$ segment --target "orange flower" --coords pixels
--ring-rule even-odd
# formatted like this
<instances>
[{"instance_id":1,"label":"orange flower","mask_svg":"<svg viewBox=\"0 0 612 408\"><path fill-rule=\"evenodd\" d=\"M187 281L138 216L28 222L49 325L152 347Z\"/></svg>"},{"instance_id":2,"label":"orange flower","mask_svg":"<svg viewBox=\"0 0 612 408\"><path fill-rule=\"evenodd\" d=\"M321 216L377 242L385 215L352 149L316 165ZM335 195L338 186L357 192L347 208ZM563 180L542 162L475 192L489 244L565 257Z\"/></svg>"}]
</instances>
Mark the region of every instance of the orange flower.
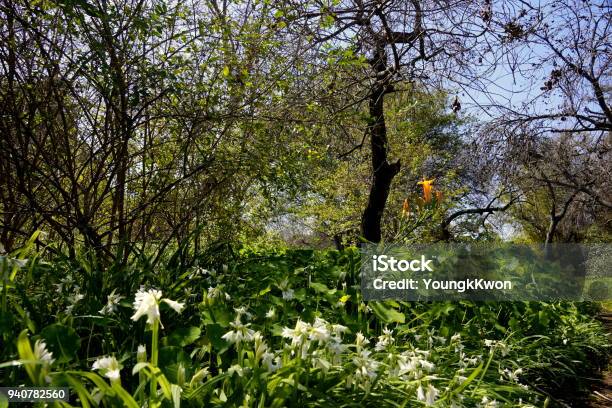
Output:
<instances>
[{"instance_id":1,"label":"orange flower","mask_svg":"<svg viewBox=\"0 0 612 408\"><path fill-rule=\"evenodd\" d=\"M402 210L402 214L403 216L407 216L410 212L410 207L408 199L406 198L403 203Z\"/></svg>"},{"instance_id":2,"label":"orange flower","mask_svg":"<svg viewBox=\"0 0 612 408\"><path fill-rule=\"evenodd\" d=\"M431 201L432 197L432 185L435 179L425 179L424 177L423 181L416 183L423 186L423 197L425 202L427 203Z\"/></svg>"}]
</instances>

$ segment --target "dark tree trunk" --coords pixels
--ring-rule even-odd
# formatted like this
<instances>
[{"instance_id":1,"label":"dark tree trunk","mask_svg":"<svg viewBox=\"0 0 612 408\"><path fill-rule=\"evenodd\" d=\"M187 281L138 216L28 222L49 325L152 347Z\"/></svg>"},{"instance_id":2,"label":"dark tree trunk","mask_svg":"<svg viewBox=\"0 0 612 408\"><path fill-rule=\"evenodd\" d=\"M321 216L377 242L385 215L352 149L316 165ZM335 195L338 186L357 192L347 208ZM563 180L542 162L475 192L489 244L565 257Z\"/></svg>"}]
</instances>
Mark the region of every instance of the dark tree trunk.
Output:
<instances>
[{"instance_id":1,"label":"dark tree trunk","mask_svg":"<svg viewBox=\"0 0 612 408\"><path fill-rule=\"evenodd\" d=\"M369 107L370 118L369 131L371 144L372 164L372 182L367 205L362 215L361 228L363 237L369 242L380 242L382 237L381 223L392 180L399 172L401 165L399 161L392 164L388 163L388 144L384 113L384 98L388 85L378 83L370 94ZM382 60L385 56L381 53L378 57ZM376 71L381 72L381 67L381 63Z\"/></svg>"}]
</instances>

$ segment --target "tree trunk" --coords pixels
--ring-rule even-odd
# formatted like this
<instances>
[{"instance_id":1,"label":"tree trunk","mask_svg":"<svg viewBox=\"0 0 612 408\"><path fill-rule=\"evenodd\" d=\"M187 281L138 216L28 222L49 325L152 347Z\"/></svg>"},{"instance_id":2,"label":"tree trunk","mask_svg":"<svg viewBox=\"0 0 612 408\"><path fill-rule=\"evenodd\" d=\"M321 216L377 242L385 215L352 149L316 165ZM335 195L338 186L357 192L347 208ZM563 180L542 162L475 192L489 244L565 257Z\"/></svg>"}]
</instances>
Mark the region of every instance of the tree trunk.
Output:
<instances>
[{"instance_id":1,"label":"tree trunk","mask_svg":"<svg viewBox=\"0 0 612 408\"><path fill-rule=\"evenodd\" d=\"M362 215L361 225L362 235L367 241L374 242L380 242L382 237L381 223L392 180L399 172L401 165L399 161L389 165L387 150L388 146L387 133L384 114L384 98L386 90L386 84L377 84L371 93L369 104L370 121L369 130L371 143L372 165L372 182L367 205Z\"/></svg>"}]
</instances>

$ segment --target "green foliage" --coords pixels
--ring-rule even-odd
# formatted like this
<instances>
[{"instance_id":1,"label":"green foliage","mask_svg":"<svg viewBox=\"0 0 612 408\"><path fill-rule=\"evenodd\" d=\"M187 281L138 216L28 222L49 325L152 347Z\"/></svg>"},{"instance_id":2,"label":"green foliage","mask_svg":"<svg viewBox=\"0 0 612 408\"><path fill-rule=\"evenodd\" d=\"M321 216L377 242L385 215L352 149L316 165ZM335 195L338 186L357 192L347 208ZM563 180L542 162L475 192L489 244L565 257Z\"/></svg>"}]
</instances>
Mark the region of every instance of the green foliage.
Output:
<instances>
[{"instance_id":1,"label":"green foliage","mask_svg":"<svg viewBox=\"0 0 612 408\"><path fill-rule=\"evenodd\" d=\"M23 330L17 340L11 335L26 327L26 320L14 319L10 333L4 332L0 371L2 383L67 386L73 391L71 404L86 406L123 404L129 406L194 406L421 406L430 399L440 406L485 404L494 401L508 405L540 406L550 396L584 387L583 379L604 360L610 348L600 325L591 318L586 304L519 302L510 303L444 302L422 303L390 302L362 302L359 287L360 253L355 247L340 251L243 249L234 252L234 258L203 256L195 263L174 269L162 281L145 274L129 289L115 286L114 308L107 308L104 315L99 311L110 291L89 293L68 311L64 310L74 299L74 288L88 278L72 266L71 289L63 287L39 307L26 301L29 292L38 297L35 285L9 298L8 307L23 307L42 330ZM152 282L163 292L157 300L161 314L161 324L130 320L135 290ZM53 280L62 261L36 264L28 273ZM186 308L178 315L161 297L183 302ZM15 277L16 282L28 277L23 268ZM131 275L128 270L110 272ZM112 373L113 367L119 369L117 378Z\"/></svg>"}]
</instances>

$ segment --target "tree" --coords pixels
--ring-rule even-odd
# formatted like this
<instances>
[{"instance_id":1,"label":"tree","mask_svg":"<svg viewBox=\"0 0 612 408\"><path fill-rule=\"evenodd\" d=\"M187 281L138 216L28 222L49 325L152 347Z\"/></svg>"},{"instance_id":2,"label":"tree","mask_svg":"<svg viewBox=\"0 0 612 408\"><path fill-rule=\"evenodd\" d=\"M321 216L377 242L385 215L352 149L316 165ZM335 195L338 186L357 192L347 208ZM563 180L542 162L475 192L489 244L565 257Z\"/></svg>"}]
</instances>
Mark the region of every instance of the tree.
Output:
<instances>
[{"instance_id":1,"label":"tree","mask_svg":"<svg viewBox=\"0 0 612 408\"><path fill-rule=\"evenodd\" d=\"M359 70L353 66L352 80L348 85L329 83L330 89L339 94L352 93L353 97L346 105L353 106L361 101L367 103L368 119L366 134L369 142L371 165L371 179L368 199L361 220L361 233L367 241L379 242L382 237L381 223L392 182L401 169L402 162L390 160L385 107L386 97L391 94L416 86L424 90L438 89L449 81L474 80L476 71L470 65L487 51L486 34L489 28L488 18L472 19L482 11L480 5L473 2L421 1L359 1L345 2L316 2L297 6L297 21L304 21L301 35L310 36L316 44L321 44L321 53L332 58L342 50L348 51L363 63ZM460 109L460 102L456 99L455 110Z\"/></svg>"}]
</instances>

